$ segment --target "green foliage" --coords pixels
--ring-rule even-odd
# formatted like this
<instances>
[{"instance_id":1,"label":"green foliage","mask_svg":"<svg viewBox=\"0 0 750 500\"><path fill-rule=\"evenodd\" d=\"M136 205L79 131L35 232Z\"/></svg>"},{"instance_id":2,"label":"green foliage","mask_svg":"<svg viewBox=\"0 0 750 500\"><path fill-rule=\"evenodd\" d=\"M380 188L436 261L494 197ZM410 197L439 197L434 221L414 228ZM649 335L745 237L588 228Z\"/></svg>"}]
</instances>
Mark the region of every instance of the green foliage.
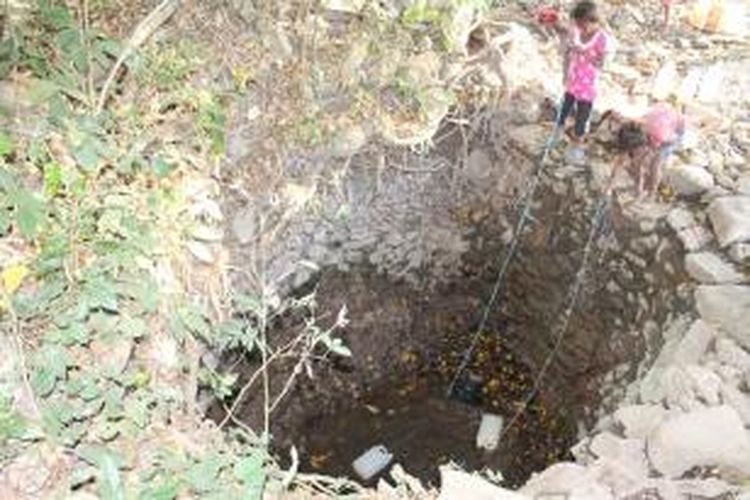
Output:
<instances>
[{"instance_id":1,"label":"green foliage","mask_svg":"<svg viewBox=\"0 0 750 500\"><path fill-rule=\"evenodd\" d=\"M118 42L92 30L82 31L77 20L71 11L64 3L51 0L39 0L36 5L37 10L32 23L14 32L10 42L0 47L0 51L7 54L9 63L0 68L0 76L5 76L12 67L30 71L36 77L43 80L51 87L80 102L87 102L89 98L86 87L86 82L90 74L105 72L119 54L121 48Z\"/></svg>"},{"instance_id":2,"label":"green foliage","mask_svg":"<svg viewBox=\"0 0 750 500\"><path fill-rule=\"evenodd\" d=\"M172 147L166 149L153 125L164 121L162 116L143 116L142 108L115 108L93 117L91 99L120 49L118 43L93 30L82 32L77 14L62 1L40 0L30 21L0 45L0 55L9 54L0 71L18 69L30 73L28 98L37 108L38 136L31 141L0 132L0 235L21 235L32 242L30 286L21 287L9 300L13 316L0 311L0 330L7 331L16 319L35 342L25 356L29 381L40 417L28 420L15 409L13 401L0 398L0 442L13 451L0 453L0 468L5 458L23 450L33 439L45 441L39 446L62 448L81 459L64 483L74 487L90 487L103 499L200 497L205 498L262 498L272 464L264 446L239 433L206 444L204 451L188 453L181 445L161 446L153 429L164 429L188 408L182 388L153 372L140 347L154 340L156 335L171 335L180 344L197 339L219 350L242 349L251 354L265 348L262 324L270 317L310 306L310 300L292 301L244 296L236 297L237 315L220 325L215 324L204 308L177 294L162 294L156 282L155 261L164 262L174 250L169 236L187 234L188 213L173 186L185 161ZM196 134L186 140L193 162L196 151L220 156L226 150L226 103L215 92L191 89L187 82L202 60L194 45L187 42L149 52L134 67L140 81L156 94L160 109L176 109L194 124ZM197 381L224 400L234 394L237 376L200 368ZM322 354L349 355L340 339L310 323L303 333ZM122 445L145 442L156 450L135 471L132 457ZM178 371L187 367L181 351L174 355ZM91 2L91 9L109 8L100 0Z\"/></svg>"},{"instance_id":3,"label":"green foliage","mask_svg":"<svg viewBox=\"0 0 750 500\"><path fill-rule=\"evenodd\" d=\"M84 460L96 467L99 481L99 493L101 500L126 500L125 492L120 473L120 469L124 466L124 460L117 452L100 445L80 446L77 451L79 456Z\"/></svg>"},{"instance_id":4,"label":"green foliage","mask_svg":"<svg viewBox=\"0 0 750 500\"><path fill-rule=\"evenodd\" d=\"M238 377L235 373L220 374L204 366L199 372L198 375L199 382L205 386L209 387L217 398L221 400L225 400L233 394L233 389Z\"/></svg>"},{"instance_id":5,"label":"green foliage","mask_svg":"<svg viewBox=\"0 0 750 500\"><path fill-rule=\"evenodd\" d=\"M444 9L431 5L431 2L427 0L418 0L412 5L406 8L402 13L401 20L405 25L410 26L425 23L434 23L440 21L444 14Z\"/></svg>"},{"instance_id":6,"label":"green foliage","mask_svg":"<svg viewBox=\"0 0 750 500\"><path fill-rule=\"evenodd\" d=\"M14 150L14 146L12 138L6 133L0 131L0 157L6 157L12 154Z\"/></svg>"},{"instance_id":7,"label":"green foliage","mask_svg":"<svg viewBox=\"0 0 750 500\"><path fill-rule=\"evenodd\" d=\"M34 238L45 221L47 216L45 203L41 196L26 188L20 183L19 178L0 164L0 236L10 229L10 225L14 222L25 237Z\"/></svg>"},{"instance_id":8,"label":"green foliage","mask_svg":"<svg viewBox=\"0 0 750 500\"><path fill-rule=\"evenodd\" d=\"M36 194L28 190L21 188L16 189L8 192L8 200L15 210L16 222L22 234L29 238L35 237L46 218L46 207L44 201Z\"/></svg>"},{"instance_id":9,"label":"green foliage","mask_svg":"<svg viewBox=\"0 0 750 500\"><path fill-rule=\"evenodd\" d=\"M266 478L266 472L264 466L265 459L264 455L256 451L256 452L244 458L235 464L233 471L235 476L243 484L243 497L250 500L261 499Z\"/></svg>"},{"instance_id":10,"label":"green foliage","mask_svg":"<svg viewBox=\"0 0 750 500\"><path fill-rule=\"evenodd\" d=\"M5 397L0 397L0 444L5 446L10 439L21 439L26 435L28 427L26 420L13 408L11 400Z\"/></svg>"},{"instance_id":11,"label":"green foliage","mask_svg":"<svg viewBox=\"0 0 750 500\"><path fill-rule=\"evenodd\" d=\"M175 44L163 47L158 47L145 53L137 62L134 67L137 80L143 85L153 86L160 90L175 90L187 80L202 62L201 48L190 40L182 40Z\"/></svg>"},{"instance_id":12,"label":"green foliage","mask_svg":"<svg viewBox=\"0 0 750 500\"><path fill-rule=\"evenodd\" d=\"M58 381L65 380L68 368L72 363L72 359L66 350L60 347L53 345L44 345L35 354L32 365L33 369L31 382L36 394L43 397L52 393Z\"/></svg>"},{"instance_id":13,"label":"green foliage","mask_svg":"<svg viewBox=\"0 0 750 500\"><path fill-rule=\"evenodd\" d=\"M226 116L224 108L222 104L215 95L202 92L197 95L197 125L200 132L209 140L211 152L217 155L223 155L226 150Z\"/></svg>"}]
</instances>

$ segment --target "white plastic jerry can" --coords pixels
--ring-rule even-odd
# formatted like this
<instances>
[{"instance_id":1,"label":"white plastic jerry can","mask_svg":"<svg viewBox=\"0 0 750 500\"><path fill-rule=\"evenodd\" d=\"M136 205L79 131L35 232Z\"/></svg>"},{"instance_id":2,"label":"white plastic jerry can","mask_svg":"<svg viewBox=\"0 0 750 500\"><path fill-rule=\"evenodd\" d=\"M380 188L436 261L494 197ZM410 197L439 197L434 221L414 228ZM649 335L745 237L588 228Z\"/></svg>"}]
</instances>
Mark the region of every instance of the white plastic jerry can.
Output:
<instances>
[{"instance_id":1,"label":"white plastic jerry can","mask_svg":"<svg viewBox=\"0 0 750 500\"><path fill-rule=\"evenodd\" d=\"M369 449L352 462L352 466L357 475L364 481L368 481L388 466L394 456L382 445L378 445Z\"/></svg>"},{"instance_id":2,"label":"white plastic jerry can","mask_svg":"<svg viewBox=\"0 0 750 500\"><path fill-rule=\"evenodd\" d=\"M484 413L482 416L481 421L476 438L476 444L478 448L488 451L493 451L498 447L500 435L503 425L503 418L499 415Z\"/></svg>"}]
</instances>

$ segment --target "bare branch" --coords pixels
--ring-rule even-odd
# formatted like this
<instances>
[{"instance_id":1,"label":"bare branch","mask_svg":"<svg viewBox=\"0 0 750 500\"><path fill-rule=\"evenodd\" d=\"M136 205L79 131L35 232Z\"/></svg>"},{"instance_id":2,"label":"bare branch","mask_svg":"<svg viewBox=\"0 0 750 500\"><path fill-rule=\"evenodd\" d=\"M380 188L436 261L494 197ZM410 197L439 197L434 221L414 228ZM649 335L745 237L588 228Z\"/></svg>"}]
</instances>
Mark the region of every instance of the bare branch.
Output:
<instances>
[{"instance_id":1,"label":"bare branch","mask_svg":"<svg viewBox=\"0 0 750 500\"><path fill-rule=\"evenodd\" d=\"M119 71L127 59L132 56L139 47L165 22L175 13L180 4L180 0L164 0L143 19L136 27L110 72L100 93L96 110L97 114L101 112L105 106L109 91Z\"/></svg>"}]
</instances>

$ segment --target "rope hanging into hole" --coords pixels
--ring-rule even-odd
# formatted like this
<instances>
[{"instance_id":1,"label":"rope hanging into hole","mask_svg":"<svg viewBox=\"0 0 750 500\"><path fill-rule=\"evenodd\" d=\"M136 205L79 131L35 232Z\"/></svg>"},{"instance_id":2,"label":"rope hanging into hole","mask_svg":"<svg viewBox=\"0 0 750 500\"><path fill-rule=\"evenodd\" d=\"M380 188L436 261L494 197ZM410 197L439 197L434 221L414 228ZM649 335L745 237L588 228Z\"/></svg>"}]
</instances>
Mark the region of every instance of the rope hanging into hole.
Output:
<instances>
[{"instance_id":1,"label":"rope hanging into hole","mask_svg":"<svg viewBox=\"0 0 750 500\"><path fill-rule=\"evenodd\" d=\"M555 145L558 132L556 124L555 128L546 141L540 157L523 193L519 198L523 203L518 220L514 228L512 239L501 263L488 301L484 309L477 329L474 334L470 345L464 353L462 360L446 391L446 396L451 396L459 379L471 360L488 321L489 315L497 300L507 271L518 247L520 237L527 223L531 218L531 204L534 199L536 191L540 183L544 169L544 165L549 156L550 152ZM558 106L555 124L559 121L562 103Z\"/></svg>"},{"instance_id":2,"label":"rope hanging into hole","mask_svg":"<svg viewBox=\"0 0 750 500\"><path fill-rule=\"evenodd\" d=\"M567 303L557 327L554 346L545 359L540 370L535 379L531 389L499 436L500 443L523 414L531 402L538 393L542 382L551 364L561 347L586 277L586 273L596 237L603 225L610 200L609 196L604 195L597 199L591 220L589 234L583 252L580 265L576 273L574 281L568 293ZM468 348L464 353L462 361L448 387L446 396L451 396L459 379L473 358L473 354L483 333L491 311L497 301L506 273L518 247L520 236L526 224L531 218L531 204L540 182L549 153L556 143L558 125L547 140L534 172L523 194L520 198L523 202L522 209L513 233L513 237L502 261L488 301L483 311L479 325ZM559 106L555 125L558 121L561 106Z\"/></svg>"}]
</instances>

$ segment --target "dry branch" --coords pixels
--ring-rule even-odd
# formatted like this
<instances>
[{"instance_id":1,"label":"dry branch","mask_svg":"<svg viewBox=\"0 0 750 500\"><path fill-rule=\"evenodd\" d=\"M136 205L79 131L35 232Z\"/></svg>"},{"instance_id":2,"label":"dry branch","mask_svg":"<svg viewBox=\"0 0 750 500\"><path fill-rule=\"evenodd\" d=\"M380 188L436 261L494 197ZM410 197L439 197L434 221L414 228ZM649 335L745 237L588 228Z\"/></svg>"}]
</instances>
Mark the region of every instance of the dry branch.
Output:
<instances>
[{"instance_id":1,"label":"dry branch","mask_svg":"<svg viewBox=\"0 0 750 500\"><path fill-rule=\"evenodd\" d=\"M165 22L175 13L180 4L180 0L164 0L145 17L136 27L110 72L100 93L96 110L97 114L103 110L111 87L119 71L127 59L134 54L137 49Z\"/></svg>"}]
</instances>

